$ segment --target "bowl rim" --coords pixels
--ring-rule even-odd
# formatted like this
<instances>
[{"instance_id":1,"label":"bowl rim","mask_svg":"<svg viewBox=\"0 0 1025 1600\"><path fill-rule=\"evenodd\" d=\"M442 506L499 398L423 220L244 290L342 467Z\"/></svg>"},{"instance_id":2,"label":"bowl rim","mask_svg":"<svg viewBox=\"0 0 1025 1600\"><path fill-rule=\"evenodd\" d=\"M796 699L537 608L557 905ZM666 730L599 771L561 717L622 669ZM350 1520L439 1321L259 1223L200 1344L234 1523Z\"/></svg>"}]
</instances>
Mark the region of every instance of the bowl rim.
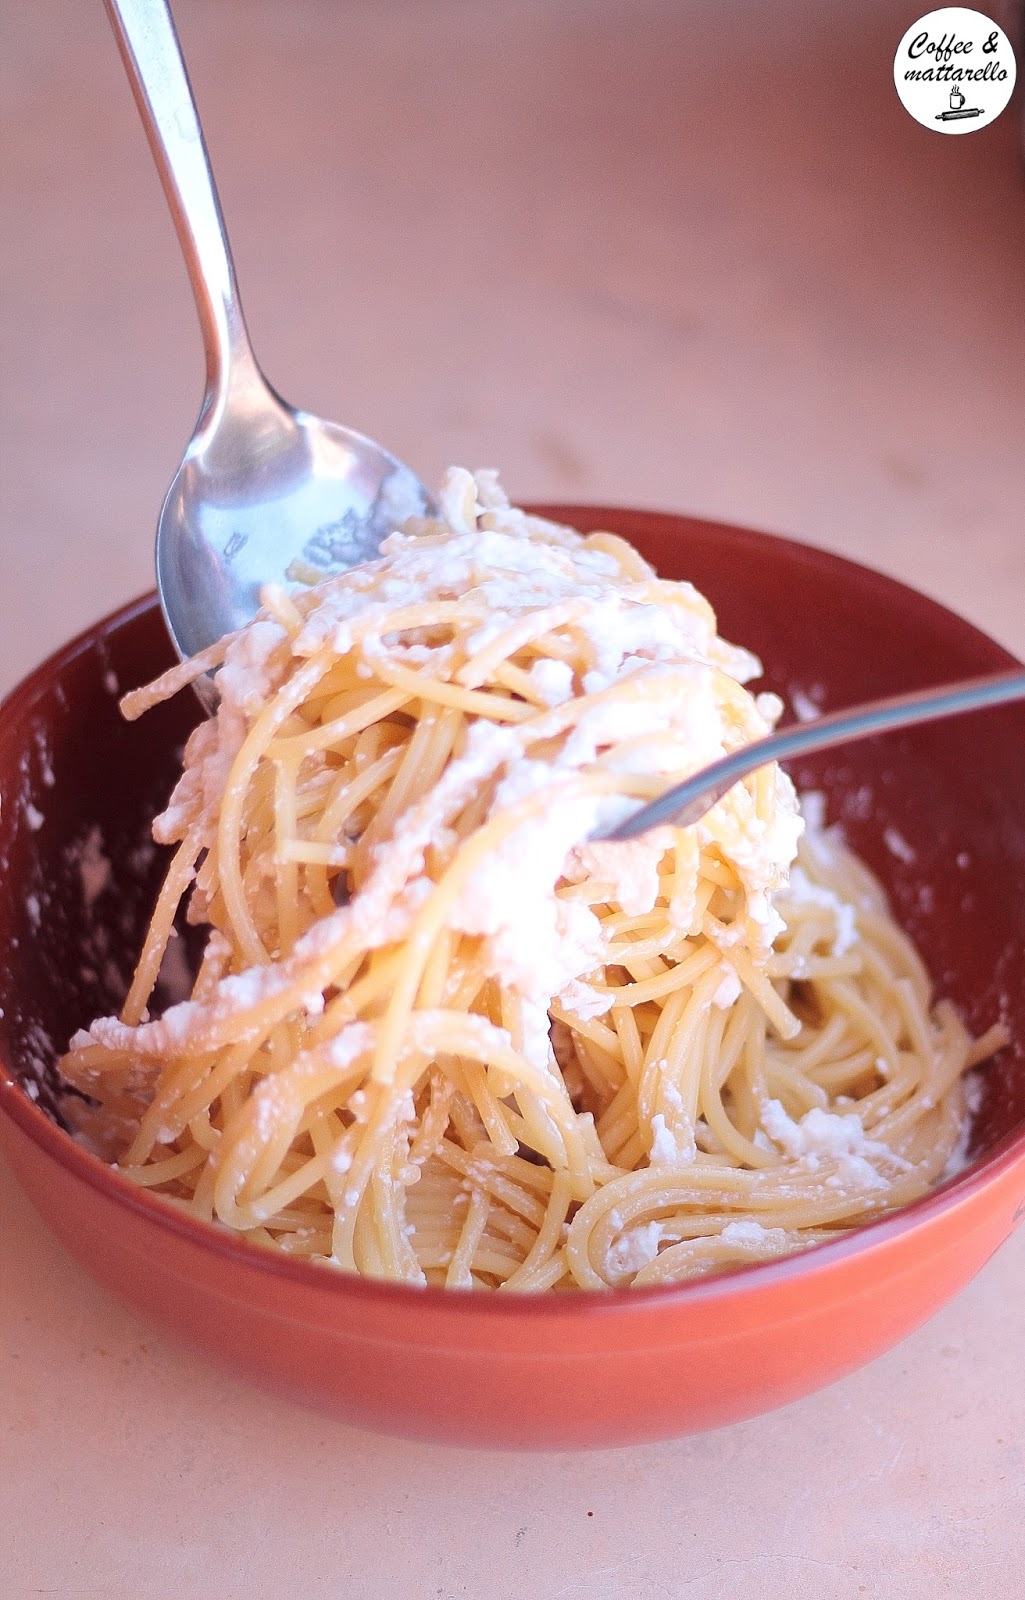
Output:
<instances>
[{"instance_id":1,"label":"bowl rim","mask_svg":"<svg viewBox=\"0 0 1025 1600\"><path fill-rule=\"evenodd\" d=\"M1025 1121L1009 1131L962 1171L900 1209L857 1226L847 1235L773 1261L739 1265L712 1277L662 1285L569 1291L558 1295L478 1293L364 1277L260 1247L219 1224L194 1217L167 1198L139 1186L78 1143L32 1100L0 1055L0 1109L29 1141L73 1178L180 1239L238 1266L345 1300L354 1296L371 1306L417 1309L456 1318L482 1313L508 1321L624 1317L752 1298L880 1251L904 1235L970 1205L1025 1160ZM532 503L524 509L576 525L597 515L677 529L681 523L727 533L744 547L772 543L807 567L874 583L926 619L940 620L960 643L985 647L995 667L1022 665L1008 649L942 603L873 567L789 537L683 513L552 501ZM0 702L0 729L28 713L58 674L97 641L149 613L161 618L156 592L150 590L88 626L34 667ZM1012 1216L1011 1228L1025 1218L1024 1199Z\"/></svg>"}]
</instances>

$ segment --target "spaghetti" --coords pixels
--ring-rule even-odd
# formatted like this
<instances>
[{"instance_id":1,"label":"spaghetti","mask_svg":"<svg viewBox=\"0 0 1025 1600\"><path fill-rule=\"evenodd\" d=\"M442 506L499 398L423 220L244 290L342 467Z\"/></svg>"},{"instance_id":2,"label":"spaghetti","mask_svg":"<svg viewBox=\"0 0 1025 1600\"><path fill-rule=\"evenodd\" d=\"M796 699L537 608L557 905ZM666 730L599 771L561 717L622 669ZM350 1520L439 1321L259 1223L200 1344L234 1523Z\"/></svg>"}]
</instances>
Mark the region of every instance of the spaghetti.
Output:
<instances>
[{"instance_id":1,"label":"spaghetti","mask_svg":"<svg viewBox=\"0 0 1025 1600\"><path fill-rule=\"evenodd\" d=\"M439 516L390 536L379 560L294 594L269 589L254 623L122 702L129 718L213 669L220 695L217 713L190 736L182 776L153 834L176 847L123 1012L77 1034L61 1064L79 1132L137 1183L274 1250L410 1283L532 1291L670 1282L799 1250L919 1196L942 1175L966 1120L964 1072L1001 1043L995 1032L973 1042L949 1002L933 1003L929 978L872 877L831 832L804 825L791 781L776 767L744 779L694 828L664 828L632 844L589 843L592 834L709 762L768 732L782 705L743 686L761 670L756 658L718 638L713 610L690 584L660 580L633 549L611 533L583 536L510 507L493 474L450 471ZM146 1011L185 895L189 920L211 928L190 997L153 1019Z\"/></svg>"}]
</instances>

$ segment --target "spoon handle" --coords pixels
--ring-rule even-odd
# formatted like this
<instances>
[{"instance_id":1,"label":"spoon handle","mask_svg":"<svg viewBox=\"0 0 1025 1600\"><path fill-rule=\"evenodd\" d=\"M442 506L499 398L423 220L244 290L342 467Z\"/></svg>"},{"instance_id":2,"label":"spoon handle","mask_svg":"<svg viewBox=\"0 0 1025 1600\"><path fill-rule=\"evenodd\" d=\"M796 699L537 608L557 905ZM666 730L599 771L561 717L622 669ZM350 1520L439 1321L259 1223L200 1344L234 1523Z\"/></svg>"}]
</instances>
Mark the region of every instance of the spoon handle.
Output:
<instances>
[{"instance_id":1,"label":"spoon handle","mask_svg":"<svg viewBox=\"0 0 1025 1600\"><path fill-rule=\"evenodd\" d=\"M1025 698L1025 667L875 701L826 715L811 722L792 727L745 746L680 783L600 837L616 840L632 839L664 823L687 826L699 820L739 780L766 764L845 744L894 729L911 726Z\"/></svg>"},{"instance_id":2,"label":"spoon handle","mask_svg":"<svg viewBox=\"0 0 1025 1600\"><path fill-rule=\"evenodd\" d=\"M245 327L223 218L191 89L170 11L164 0L104 0L173 217L198 308L206 355L207 391L204 412L225 387L234 368L255 366Z\"/></svg>"}]
</instances>

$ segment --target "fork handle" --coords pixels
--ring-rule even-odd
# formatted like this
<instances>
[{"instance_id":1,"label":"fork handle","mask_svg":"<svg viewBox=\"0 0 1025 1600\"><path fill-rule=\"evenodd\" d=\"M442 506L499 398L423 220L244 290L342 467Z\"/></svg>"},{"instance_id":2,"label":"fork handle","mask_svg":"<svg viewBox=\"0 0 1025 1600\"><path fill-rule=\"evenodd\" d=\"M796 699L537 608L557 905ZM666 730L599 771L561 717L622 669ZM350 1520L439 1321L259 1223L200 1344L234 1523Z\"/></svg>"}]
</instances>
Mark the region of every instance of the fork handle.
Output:
<instances>
[{"instance_id":1,"label":"fork handle","mask_svg":"<svg viewBox=\"0 0 1025 1600\"><path fill-rule=\"evenodd\" d=\"M689 826L700 819L741 779L768 763L784 761L895 729L912 726L1010 702L1025 699L1025 667L892 697L848 708L755 741L706 768L643 807L602 837L617 841L635 838L659 825Z\"/></svg>"}]
</instances>

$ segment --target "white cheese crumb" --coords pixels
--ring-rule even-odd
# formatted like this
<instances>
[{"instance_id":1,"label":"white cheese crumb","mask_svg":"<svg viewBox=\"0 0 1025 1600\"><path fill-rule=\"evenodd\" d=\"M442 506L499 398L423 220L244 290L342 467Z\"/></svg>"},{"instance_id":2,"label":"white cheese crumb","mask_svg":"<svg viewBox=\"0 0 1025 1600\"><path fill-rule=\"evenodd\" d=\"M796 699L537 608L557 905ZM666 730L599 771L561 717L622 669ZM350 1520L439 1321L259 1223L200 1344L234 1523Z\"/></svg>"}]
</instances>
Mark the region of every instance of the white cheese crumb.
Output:
<instances>
[{"instance_id":1,"label":"white cheese crumb","mask_svg":"<svg viewBox=\"0 0 1025 1600\"><path fill-rule=\"evenodd\" d=\"M796 686L791 690L790 697L795 715L800 722L805 723L817 720L821 715L821 708L812 697Z\"/></svg>"},{"instance_id":2,"label":"white cheese crumb","mask_svg":"<svg viewBox=\"0 0 1025 1600\"><path fill-rule=\"evenodd\" d=\"M894 826L886 826L883 835L884 843L891 854L908 866L912 864L918 859L916 853L900 832Z\"/></svg>"},{"instance_id":3,"label":"white cheese crumb","mask_svg":"<svg viewBox=\"0 0 1025 1600\"><path fill-rule=\"evenodd\" d=\"M952 1150L940 1178L941 1183L957 1176L969 1166L968 1151L974 1129L974 1125L983 1097L983 1082L978 1072L970 1072L963 1080L965 1115L957 1141Z\"/></svg>"},{"instance_id":4,"label":"white cheese crumb","mask_svg":"<svg viewBox=\"0 0 1025 1600\"><path fill-rule=\"evenodd\" d=\"M787 1242L786 1231L780 1228L766 1228L754 1220L739 1220L727 1224L722 1230L720 1237L725 1243L738 1246L754 1248L783 1249Z\"/></svg>"},{"instance_id":5,"label":"white cheese crumb","mask_svg":"<svg viewBox=\"0 0 1025 1600\"><path fill-rule=\"evenodd\" d=\"M835 929L832 954L839 958L850 951L857 942L856 908L827 887L814 883L800 866L795 866L791 871L787 897L796 904L812 904L828 908L833 914Z\"/></svg>"},{"instance_id":6,"label":"white cheese crumb","mask_svg":"<svg viewBox=\"0 0 1025 1600\"><path fill-rule=\"evenodd\" d=\"M809 790L802 793L800 799L800 805L809 833L819 834L824 830L826 825L827 803L825 794L821 791Z\"/></svg>"},{"instance_id":7,"label":"white cheese crumb","mask_svg":"<svg viewBox=\"0 0 1025 1600\"><path fill-rule=\"evenodd\" d=\"M529 674L532 686L536 689L546 705L553 706L563 703L571 697L573 690L573 673L568 663L550 658L540 658L533 663Z\"/></svg>"},{"instance_id":8,"label":"white cheese crumb","mask_svg":"<svg viewBox=\"0 0 1025 1600\"><path fill-rule=\"evenodd\" d=\"M741 980L732 966L725 962L721 964L722 977L712 996L712 1005L717 1008L727 1010L732 1007L740 995L742 987Z\"/></svg>"},{"instance_id":9,"label":"white cheese crumb","mask_svg":"<svg viewBox=\"0 0 1025 1600\"><path fill-rule=\"evenodd\" d=\"M817 1170L822 1159L832 1159L838 1162L838 1172L826 1181L833 1187L844 1185L873 1188L886 1187L887 1181L867 1159L872 1154L894 1163L897 1159L887 1145L868 1139L857 1113L836 1114L814 1106L797 1123L788 1115L780 1100L769 1099L762 1108L761 1121L766 1131L788 1157L805 1160L810 1170Z\"/></svg>"},{"instance_id":10,"label":"white cheese crumb","mask_svg":"<svg viewBox=\"0 0 1025 1600\"><path fill-rule=\"evenodd\" d=\"M677 1134L667 1126L664 1115L659 1113L652 1116L652 1143L649 1155L650 1165L666 1164L673 1165L692 1162L696 1157L696 1147L692 1134L689 1140L685 1138L682 1142Z\"/></svg>"},{"instance_id":11,"label":"white cheese crumb","mask_svg":"<svg viewBox=\"0 0 1025 1600\"><path fill-rule=\"evenodd\" d=\"M627 1230L612 1244L607 1255L607 1266L613 1274L634 1274L655 1259L662 1239L662 1226L657 1222L649 1222Z\"/></svg>"}]
</instances>

